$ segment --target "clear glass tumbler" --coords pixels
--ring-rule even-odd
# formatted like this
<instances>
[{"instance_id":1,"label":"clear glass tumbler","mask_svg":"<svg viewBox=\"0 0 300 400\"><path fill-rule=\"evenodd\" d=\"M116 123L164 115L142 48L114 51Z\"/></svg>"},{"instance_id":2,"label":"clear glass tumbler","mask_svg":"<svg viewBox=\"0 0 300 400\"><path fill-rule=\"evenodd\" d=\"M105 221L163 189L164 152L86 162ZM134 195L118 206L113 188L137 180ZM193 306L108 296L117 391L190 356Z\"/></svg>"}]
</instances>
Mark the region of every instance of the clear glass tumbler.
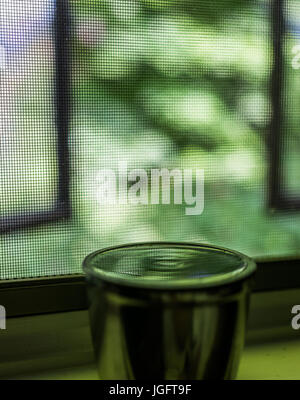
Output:
<instances>
[{"instance_id":1,"label":"clear glass tumbler","mask_svg":"<svg viewBox=\"0 0 300 400\"><path fill-rule=\"evenodd\" d=\"M83 264L89 284L90 316L92 337L100 379L231 379L235 377L244 343L248 303L252 279L256 266L253 260L235 251L209 245L165 242L153 242L124 245L97 251L86 257Z\"/></svg>"}]
</instances>

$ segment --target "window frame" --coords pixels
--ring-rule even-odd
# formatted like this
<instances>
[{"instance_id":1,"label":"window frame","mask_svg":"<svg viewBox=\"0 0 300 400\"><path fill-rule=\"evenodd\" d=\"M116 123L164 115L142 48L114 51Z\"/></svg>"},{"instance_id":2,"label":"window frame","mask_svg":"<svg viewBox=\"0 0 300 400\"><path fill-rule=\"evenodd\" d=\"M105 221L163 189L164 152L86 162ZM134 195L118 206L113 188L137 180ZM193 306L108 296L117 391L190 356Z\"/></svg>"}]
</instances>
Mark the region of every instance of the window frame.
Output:
<instances>
[{"instance_id":1,"label":"window frame","mask_svg":"<svg viewBox=\"0 0 300 400\"><path fill-rule=\"evenodd\" d=\"M70 109L70 59L69 36L70 18L68 8L68 0L56 0L54 27L55 81L55 92L54 97L56 134L57 134L56 142L58 173L58 191L57 198L54 204L50 209L37 212L22 212L15 215L9 215L0 217L0 235L17 230L21 229L34 227L43 224L69 218L71 215L71 208L69 190L69 161L68 138L69 119Z\"/></svg>"},{"instance_id":2,"label":"window frame","mask_svg":"<svg viewBox=\"0 0 300 400\"><path fill-rule=\"evenodd\" d=\"M39 314L80 310L88 309L87 286L84 274L74 274L68 275L41 278L27 279L6 280L0 281L0 304L4 306L8 317L14 317ZM293 259L269 260L256 260L258 268L255 277L253 292L256 293L300 288L300 259Z\"/></svg>"},{"instance_id":3,"label":"window frame","mask_svg":"<svg viewBox=\"0 0 300 400\"><path fill-rule=\"evenodd\" d=\"M268 207L274 211L300 211L300 194L296 197L289 197L284 189L284 173L283 158L285 135L283 126L284 118L284 71L284 43L283 39L287 30L287 26L285 18L285 12L286 0L273 0L271 8L271 15L273 54L273 69L271 75L271 81L270 90L271 94L272 116L267 143L269 159Z\"/></svg>"}]
</instances>

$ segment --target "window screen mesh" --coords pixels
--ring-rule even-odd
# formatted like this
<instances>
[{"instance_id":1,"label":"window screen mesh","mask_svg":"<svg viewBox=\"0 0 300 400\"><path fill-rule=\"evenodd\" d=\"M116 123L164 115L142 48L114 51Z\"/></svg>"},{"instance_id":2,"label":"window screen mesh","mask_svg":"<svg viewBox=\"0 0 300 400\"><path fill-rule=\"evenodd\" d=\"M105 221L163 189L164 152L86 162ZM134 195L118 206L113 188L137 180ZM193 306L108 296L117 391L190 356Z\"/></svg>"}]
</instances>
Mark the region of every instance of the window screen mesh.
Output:
<instances>
[{"instance_id":1,"label":"window screen mesh","mask_svg":"<svg viewBox=\"0 0 300 400\"><path fill-rule=\"evenodd\" d=\"M299 197L300 193L300 170L299 165L300 143L299 131L300 123L300 98L299 94L300 86L300 5L296 2L290 2L286 8L286 31L284 37L284 57L283 61L284 75L284 89L285 95L283 101L284 105L283 122L283 126L285 134L283 143L285 156L283 161L284 173L285 190L292 197Z\"/></svg>"},{"instance_id":2,"label":"window screen mesh","mask_svg":"<svg viewBox=\"0 0 300 400\"><path fill-rule=\"evenodd\" d=\"M53 3L45 0L22 1L14 0L1 0L0 24L1 68L0 103L1 101L0 142L1 157L0 162L0 217L21 212L39 211L45 208L51 207L56 195L56 167L54 112L52 98L54 77L53 36L52 30L53 12Z\"/></svg>"},{"instance_id":3,"label":"window screen mesh","mask_svg":"<svg viewBox=\"0 0 300 400\"><path fill-rule=\"evenodd\" d=\"M298 254L300 246L300 218L298 214L274 214L267 209L268 171L268 157L266 145L272 116L270 82L273 65L270 0L221 0L215 1L193 0L69 0L70 26L72 108L69 131L71 218L1 235L1 279L21 278L81 272L81 262L86 253L102 247L137 241L174 240L212 243L244 252L251 256L279 257ZM0 218L51 208L57 196L59 168L64 168L57 160L57 129L55 123L55 71L54 20L56 5L55 0L1 0L0 51L1 83L0 168ZM137 168L147 177L148 199L151 195L150 173L152 169L204 170L204 210L198 215L186 215L186 203L174 204L172 188L169 204L158 204L102 203L103 189L99 176L104 169L115 172L118 196L122 189L119 181L124 173L119 171L120 163L126 164L128 174ZM297 103L300 64L294 59L298 54L295 45L300 46L300 6L297 1L288 0L285 4L289 30L285 38L286 58L285 79L291 82L285 96L293 96L290 119L293 127L293 155L285 158L291 161L290 185L299 189ZM126 191L133 184L127 180Z\"/></svg>"}]
</instances>

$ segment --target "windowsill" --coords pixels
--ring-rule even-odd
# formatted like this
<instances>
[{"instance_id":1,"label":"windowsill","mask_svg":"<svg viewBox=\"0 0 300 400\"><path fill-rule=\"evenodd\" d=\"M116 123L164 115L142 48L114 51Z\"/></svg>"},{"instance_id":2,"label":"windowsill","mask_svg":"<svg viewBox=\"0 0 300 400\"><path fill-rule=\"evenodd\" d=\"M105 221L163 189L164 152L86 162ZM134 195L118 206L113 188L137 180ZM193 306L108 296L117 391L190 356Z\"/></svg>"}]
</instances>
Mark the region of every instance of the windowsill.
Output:
<instances>
[{"instance_id":1,"label":"windowsill","mask_svg":"<svg viewBox=\"0 0 300 400\"><path fill-rule=\"evenodd\" d=\"M96 371L90 334L88 312L85 310L11 318L7 318L7 330L0 330L0 377L11 379L69 379L75 380L98 379ZM286 291L258 293L252 295L251 301L246 344L242 357L237 379L300 379L299 361L300 353L300 331L291 329L291 305L299 304L300 294L300 289Z\"/></svg>"},{"instance_id":2,"label":"windowsill","mask_svg":"<svg viewBox=\"0 0 300 400\"><path fill-rule=\"evenodd\" d=\"M300 380L299 362L300 352L300 340L298 341L288 341L276 343L250 346L246 347L243 354L238 373L237 379L244 380ZM45 371L41 373L19 376L11 379L56 380L97 380L98 376L95 366L92 364L89 365L55 370L51 371Z\"/></svg>"}]
</instances>

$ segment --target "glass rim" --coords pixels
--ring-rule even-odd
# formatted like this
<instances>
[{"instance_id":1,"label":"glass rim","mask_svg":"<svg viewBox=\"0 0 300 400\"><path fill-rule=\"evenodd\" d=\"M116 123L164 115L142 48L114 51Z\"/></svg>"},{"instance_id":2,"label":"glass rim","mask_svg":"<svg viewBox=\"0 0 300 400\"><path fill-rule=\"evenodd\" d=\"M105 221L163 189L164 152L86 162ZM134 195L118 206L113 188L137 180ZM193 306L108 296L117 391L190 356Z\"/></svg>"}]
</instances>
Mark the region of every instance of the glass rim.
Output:
<instances>
[{"instance_id":1,"label":"glass rim","mask_svg":"<svg viewBox=\"0 0 300 400\"><path fill-rule=\"evenodd\" d=\"M256 271L256 264L253 259L240 252L223 247L204 243L172 241L150 241L148 242L137 242L107 247L95 251L87 255L84 259L82 264L83 270L87 276L97 280L107 282L119 286L124 286L145 289L176 290L210 288L232 284L250 277ZM185 278L174 280L175 281L165 279L148 281L142 279L136 280L121 273L116 273L102 269L101 267L97 267L90 265L92 260L96 257L120 250L150 248L152 247L163 248L171 247L184 250L187 249L199 250L204 249L220 252L240 258L241 263L235 270L228 272L207 277L193 278Z\"/></svg>"}]
</instances>

